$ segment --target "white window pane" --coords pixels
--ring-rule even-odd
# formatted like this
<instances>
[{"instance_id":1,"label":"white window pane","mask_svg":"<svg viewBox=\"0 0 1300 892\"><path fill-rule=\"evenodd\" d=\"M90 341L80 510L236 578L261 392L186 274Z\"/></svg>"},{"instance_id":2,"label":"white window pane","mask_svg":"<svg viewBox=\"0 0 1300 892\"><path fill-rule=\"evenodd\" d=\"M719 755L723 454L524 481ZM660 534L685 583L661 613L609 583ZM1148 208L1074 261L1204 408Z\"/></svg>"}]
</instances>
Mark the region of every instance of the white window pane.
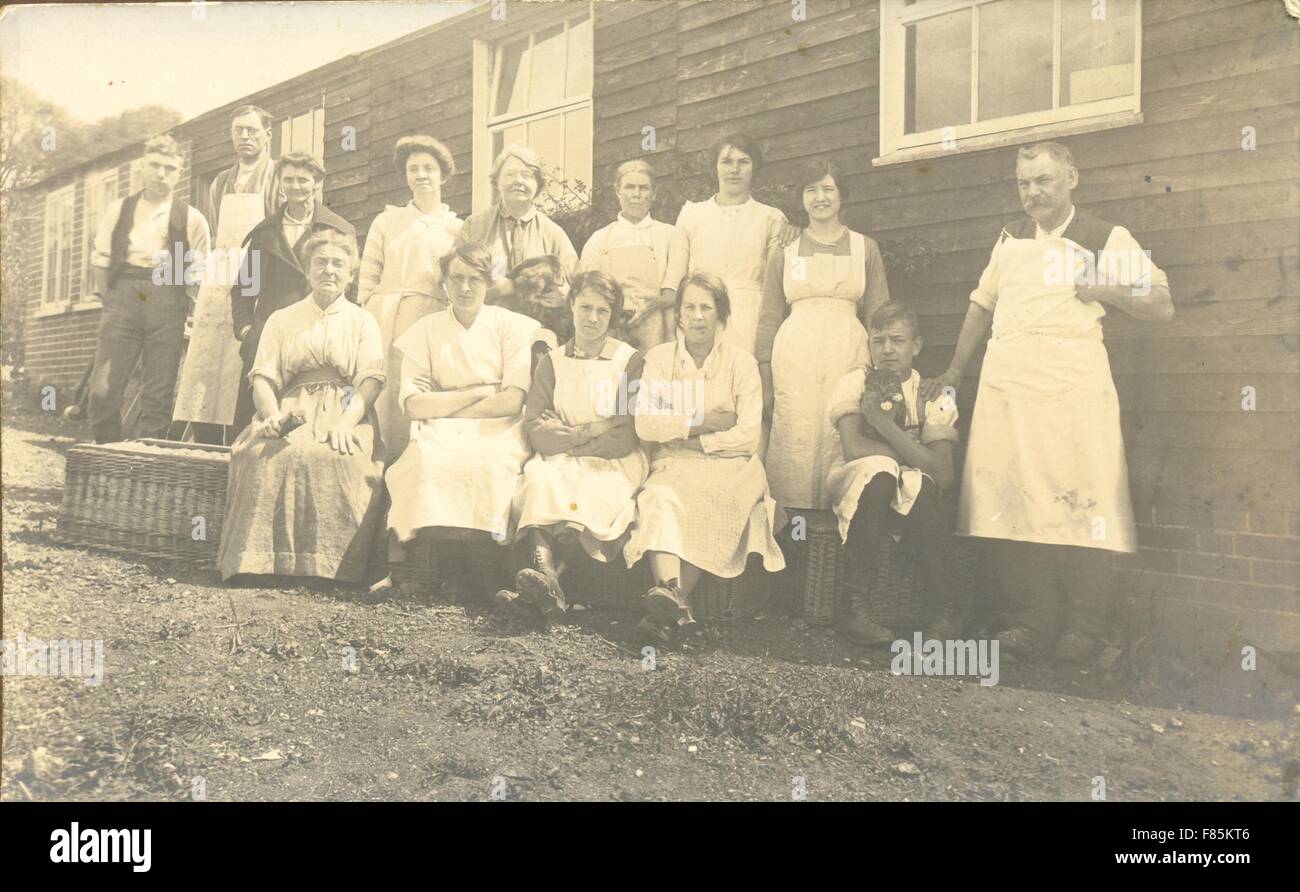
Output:
<instances>
[{"instance_id":1,"label":"white window pane","mask_svg":"<svg viewBox=\"0 0 1300 892\"><path fill-rule=\"evenodd\" d=\"M592 21L590 17L585 17L579 21L571 23L569 33L567 74L565 95L571 98L591 95L593 83L593 50Z\"/></svg>"},{"instance_id":2,"label":"white window pane","mask_svg":"<svg viewBox=\"0 0 1300 892\"><path fill-rule=\"evenodd\" d=\"M308 113L294 118L292 124L292 134L291 138L292 146L291 152L310 152L313 144L312 131L313 115Z\"/></svg>"},{"instance_id":3,"label":"white window pane","mask_svg":"<svg viewBox=\"0 0 1300 892\"><path fill-rule=\"evenodd\" d=\"M904 112L904 133L916 133L970 123L971 82L970 77L970 56L971 10L963 10L919 21L906 27L906 58Z\"/></svg>"},{"instance_id":4,"label":"white window pane","mask_svg":"<svg viewBox=\"0 0 1300 892\"><path fill-rule=\"evenodd\" d=\"M1061 67L1061 106L1077 104L1130 95L1134 88L1135 0L1108 0L1104 7L1105 15L1101 20L1094 18L1094 5L1086 0L1064 0L1062 11Z\"/></svg>"},{"instance_id":5,"label":"white window pane","mask_svg":"<svg viewBox=\"0 0 1300 892\"><path fill-rule=\"evenodd\" d=\"M1052 5L1031 0L1001 0L979 7L979 120L985 120L1052 108L1053 30Z\"/></svg>"},{"instance_id":6,"label":"white window pane","mask_svg":"<svg viewBox=\"0 0 1300 892\"><path fill-rule=\"evenodd\" d=\"M527 106L527 82L528 42L525 38L505 45L498 52L498 67L497 82L494 87L491 115L495 117L503 114L519 112Z\"/></svg>"},{"instance_id":7,"label":"white window pane","mask_svg":"<svg viewBox=\"0 0 1300 892\"><path fill-rule=\"evenodd\" d=\"M556 116L533 121L528 124L527 144L539 154L548 175L557 170L564 160L564 124L562 116Z\"/></svg>"},{"instance_id":8,"label":"white window pane","mask_svg":"<svg viewBox=\"0 0 1300 892\"><path fill-rule=\"evenodd\" d=\"M570 112L565 115L565 137L564 178L571 181L580 181L586 189L590 190L591 182L593 133L592 128L592 108L588 106Z\"/></svg>"},{"instance_id":9,"label":"white window pane","mask_svg":"<svg viewBox=\"0 0 1300 892\"><path fill-rule=\"evenodd\" d=\"M532 80L528 109L536 110L555 105L563 100L565 85L563 74L565 70L565 37L564 28L562 24L537 33L531 54Z\"/></svg>"}]
</instances>

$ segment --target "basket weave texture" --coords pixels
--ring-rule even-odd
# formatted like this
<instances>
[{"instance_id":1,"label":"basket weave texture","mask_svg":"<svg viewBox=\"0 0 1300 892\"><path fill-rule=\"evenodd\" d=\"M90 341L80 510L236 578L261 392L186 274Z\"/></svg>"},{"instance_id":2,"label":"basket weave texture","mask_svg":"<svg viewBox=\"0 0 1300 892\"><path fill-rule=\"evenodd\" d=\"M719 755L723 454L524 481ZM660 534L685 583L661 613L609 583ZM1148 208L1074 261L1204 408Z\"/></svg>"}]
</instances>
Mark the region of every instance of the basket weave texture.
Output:
<instances>
[{"instance_id":1,"label":"basket weave texture","mask_svg":"<svg viewBox=\"0 0 1300 892\"><path fill-rule=\"evenodd\" d=\"M84 444L72 447L67 454L63 497L58 526L58 538L66 543L138 556L211 564L215 559L224 517L229 466L228 447L144 439L107 444Z\"/></svg>"}]
</instances>

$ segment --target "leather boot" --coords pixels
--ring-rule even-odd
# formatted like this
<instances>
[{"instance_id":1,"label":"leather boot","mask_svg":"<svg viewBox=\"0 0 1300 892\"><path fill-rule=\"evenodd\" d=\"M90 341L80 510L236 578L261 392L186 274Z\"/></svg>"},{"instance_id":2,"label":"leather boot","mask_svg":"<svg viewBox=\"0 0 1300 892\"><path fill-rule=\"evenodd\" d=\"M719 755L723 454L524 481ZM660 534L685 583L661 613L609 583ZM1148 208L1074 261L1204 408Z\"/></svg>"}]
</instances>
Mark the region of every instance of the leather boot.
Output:
<instances>
[{"instance_id":1,"label":"leather boot","mask_svg":"<svg viewBox=\"0 0 1300 892\"><path fill-rule=\"evenodd\" d=\"M852 584L849 589L850 599L848 607L838 625L839 632L850 641L861 646L871 646L891 643L894 639L893 633L873 620L870 615L866 587L858 584Z\"/></svg>"},{"instance_id":2,"label":"leather boot","mask_svg":"<svg viewBox=\"0 0 1300 892\"><path fill-rule=\"evenodd\" d=\"M554 566L548 558L546 550L541 548L533 548L532 567L521 569L515 579L516 590L524 601L539 609L545 618L550 618L562 615L567 611L567 601L559 580L560 569Z\"/></svg>"}]
</instances>

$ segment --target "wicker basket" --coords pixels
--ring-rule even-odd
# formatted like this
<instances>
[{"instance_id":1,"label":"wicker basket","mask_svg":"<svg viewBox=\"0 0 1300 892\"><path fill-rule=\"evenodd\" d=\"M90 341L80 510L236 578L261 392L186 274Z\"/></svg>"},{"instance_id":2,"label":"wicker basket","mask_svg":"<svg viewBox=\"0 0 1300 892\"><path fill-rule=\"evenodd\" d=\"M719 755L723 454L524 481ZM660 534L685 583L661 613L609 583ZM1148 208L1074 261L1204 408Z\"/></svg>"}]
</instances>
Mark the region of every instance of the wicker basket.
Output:
<instances>
[{"instance_id":1,"label":"wicker basket","mask_svg":"<svg viewBox=\"0 0 1300 892\"><path fill-rule=\"evenodd\" d=\"M712 622L729 622L753 617L765 607L770 590L770 574L763 569L760 558L755 557L741 575L727 580L705 573L690 596L692 612L696 620Z\"/></svg>"},{"instance_id":2,"label":"wicker basket","mask_svg":"<svg viewBox=\"0 0 1300 892\"><path fill-rule=\"evenodd\" d=\"M418 537L404 546L404 554L400 560L387 560L387 568L394 581L406 589L421 591L436 592L441 581L436 543L427 537ZM385 539L386 531L382 530L376 533L376 538Z\"/></svg>"},{"instance_id":3,"label":"wicker basket","mask_svg":"<svg viewBox=\"0 0 1300 892\"><path fill-rule=\"evenodd\" d=\"M68 544L98 548L131 555L210 564L215 558L223 522L229 466L229 448L221 446L144 439L108 444L85 444L72 447L67 454L64 491L57 537ZM195 538L200 530L195 518L203 518L202 537Z\"/></svg>"},{"instance_id":4,"label":"wicker basket","mask_svg":"<svg viewBox=\"0 0 1300 892\"><path fill-rule=\"evenodd\" d=\"M809 511L803 513L807 520L807 546L803 564L803 616L810 625L829 625L844 611L846 557L840 539L836 516L830 511Z\"/></svg>"}]
</instances>

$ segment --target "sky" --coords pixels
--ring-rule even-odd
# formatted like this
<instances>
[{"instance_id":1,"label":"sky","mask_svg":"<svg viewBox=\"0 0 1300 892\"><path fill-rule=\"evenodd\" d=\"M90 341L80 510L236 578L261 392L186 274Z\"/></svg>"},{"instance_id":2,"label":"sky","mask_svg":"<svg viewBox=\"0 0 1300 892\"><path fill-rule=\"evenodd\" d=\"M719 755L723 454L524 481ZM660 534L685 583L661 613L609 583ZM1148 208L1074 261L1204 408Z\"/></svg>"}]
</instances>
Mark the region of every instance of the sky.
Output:
<instances>
[{"instance_id":1,"label":"sky","mask_svg":"<svg viewBox=\"0 0 1300 892\"><path fill-rule=\"evenodd\" d=\"M312 2L196 3L9 6L0 11L0 76L14 77L42 97L66 108L73 115L89 123L139 106L157 104L176 109L184 120L347 55L365 50L430 25L476 5L469 2Z\"/></svg>"}]
</instances>

